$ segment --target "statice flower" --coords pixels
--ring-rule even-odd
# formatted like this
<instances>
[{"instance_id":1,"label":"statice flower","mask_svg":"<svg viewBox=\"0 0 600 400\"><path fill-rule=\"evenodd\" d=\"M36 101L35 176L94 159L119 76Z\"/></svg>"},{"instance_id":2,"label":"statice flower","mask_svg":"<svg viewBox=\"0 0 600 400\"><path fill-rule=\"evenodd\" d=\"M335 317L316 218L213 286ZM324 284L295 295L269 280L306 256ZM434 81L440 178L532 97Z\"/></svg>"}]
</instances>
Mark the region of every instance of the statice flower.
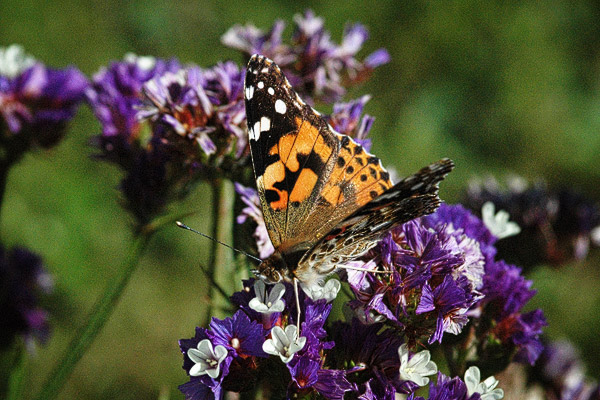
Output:
<instances>
[{"instance_id":1,"label":"statice flower","mask_svg":"<svg viewBox=\"0 0 600 400\"><path fill-rule=\"evenodd\" d=\"M540 309L524 313L522 309L525 305L535 294L535 290L531 289L532 283L521 275L521 268L500 261L486 265L486 273L482 290L485 296L478 305L481 310L481 320L477 328L477 336L480 340L478 354L481 363L488 371L501 371L511 359L507 356L514 354L514 360L520 362L533 365L544 348L539 338L546 323L545 317Z\"/></svg>"},{"instance_id":2,"label":"statice flower","mask_svg":"<svg viewBox=\"0 0 600 400\"><path fill-rule=\"evenodd\" d=\"M510 177L503 184L491 178L484 181L471 182L464 203L476 213L482 213L484 204L490 202L499 210L505 210L513 221L521 228L521 233L500 241L497 246L500 257L523 266L531 266L546 262L557 266L570 260L586 258L590 245L600 245L600 240L595 239L595 232L600 232L600 207L598 203L569 188L555 189L548 188L544 182L529 183L520 177Z\"/></svg>"},{"instance_id":3,"label":"statice flower","mask_svg":"<svg viewBox=\"0 0 600 400\"><path fill-rule=\"evenodd\" d=\"M469 397L476 393L480 395L482 400L498 400L504 398L504 390L497 388L499 381L492 376L488 377L483 381L481 381L481 374L479 368L475 366L472 366L465 371L464 381L467 387Z\"/></svg>"},{"instance_id":4,"label":"statice flower","mask_svg":"<svg viewBox=\"0 0 600 400\"><path fill-rule=\"evenodd\" d=\"M459 377L455 377L451 378L438 371L437 380L438 381L430 383L429 392L427 399L432 400L486 400L499 399L503 398L503 393L495 392L492 396L484 395L479 392L470 390L470 384L465 382ZM412 394L408 398L408 400L425 400L425 398Z\"/></svg>"},{"instance_id":5,"label":"statice flower","mask_svg":"<svg viewBox=\"0 0 600 400\"><path fill-rule=\"evenodd\" d=\"M219 399L224 390L230 390L239 384L238 379L252 379L256 370L256 357L267 357L260 346L265 340L267 333L259 323L250 320L243 311L239 311L232 317L221 320L213 318L209 329L197 328L195 337L190 339L183 339L179 342L184 358L183 368L191 377L189 382L180 386L180 390L190 399L202 399L205 394L212 392Z\"/></svg>"},{"instance_id":6,"label":"statice flower","mask_svg":"<svg viewBox=\"0 0 600 400\"><path fill-rule=\"evenodd\" d=\"M74 116L78 106L84 99L84 93L89 84L87 78L76 68L55 69L49 68L25 53L19 45L14 45L0 49L0 128L2 136L3 162L9 164L18 160L24 152L33 146L49 148L57 144L66 132L66 125Z\"/></svg>"},{"instance_id":7,"label":"statice flower","mask_svg":"<svg viewBox=\"0 0 600 400\"><path fill-rule=\"evenodd\" d=\"M540 387L547 399L591 400L599 399L600 387L597 382L592 382L586 378L585 367L577 351L569 341L563 340L544 343L544 349L539 359L530 371L529 378L533 387Z\"/></svg>"},{"instance_id":8,"label":"statice flower","mask_svg":"<svg viewBox=\"0 0 600 400\"><path fill-rule=\"evenodd\" d=\"M413 382L419 386L424 386L429 383L429 379L427 376L437 373L437 365L431 360L431 356L429 350L424 350L416 354L409 358L409 353L408 346L404 344L399 347L398 351L400 359L400 377L404 380Z\"/></svg>"},{"instance_id":9,"label":"statice flower","mask_svg":"<svg viewBox=\"0 0 600 400\"><path fill-rule=\"evenodd\" d=\"M0 348L4 349L11 344L17 335L23 336L27 345L31 350L36 340L44 344L49 337L50 329L48 318L48 313L40 304L40 296L51 292L53 285L52 279L45 269L40 257L26 249L17 247L8 251L0 246L0 302L2 309L2 328L0 336Z\"/></svg>"},{"instance_id":10,"label":"statice flower","mask_svg":"<svg viewBox=\"0 0 600 400\"><path fill-rule=\"evenodd\" d=\"M166 73L146 83L143 89L144 102L138 117L143 120L148 119L155 124L160 124L165 127L165 138L174 146L180 146L184 152L190 141L196 141L207 157L216 154L220 156L230 152L234 143L236 144L236 157L241 156L246 148L247 138L245 123L245 111L242 95L244 78L243 71L232 62L226 62L205 70L192 66L174 73ZM173 135L169 136L170 131L186 140L179 144Z\"/></svg>"},{"instance_id":11,"label":"statice flower","mask_svg":"<svg viewBox=\"0 0 600 400\"><path fill-rule=\"evenodd\" d=\"M468 321L467 311L482 297L480 292L483 282L485 258L479 242L465 233L473 227L454 225L449 221L444 221L437 217L424 217L405 224L396 228L380 241L379 245L365 257L385 273L375 275L362 271L347 271L348 281L357 298L351 305L362 313L372 311L384 316L390 323L405 332L410 344L425 338L431 343L441 342L444 333L459 334Z\"/></svg>"},{"instance_id":12,"label":"statice flower","mask_svg":"<svg viewBox=\"0 0 600 400\"><path fill-rule=\"evenodd\" d=\"M222 41L225 45L242 51L247 58L256 53L265 55L275 61L282 69L292 85L304 99L311 102L315 99L330 102L338 101L345 93L348 86L366 79L376 67L389 62L390 57L386 50L380 49L372 53L361 62L355 57L369 36L366 28L360 24L351 24L346 26L341 43L337 44L331 40L331 35L324 27L324 20L314 14L310 9L301 14L295 15L292 37L288 44L283 42L282 34L285 26L284 21L277 21L269 31L265 32L250 24L244 26L236 25L223 35Z\"/></svg>"},{"instance_id":13,"label":"statice flower","mask_svg":"<svg viewBox=\"0 0 600 400\"><path fill-rule=\"evenodd\" d=\"M253 237L256 243L258 254L261 259L266 259L274 252L274 248L268 234L265 223L257 191L254 189L246 187L238 183L235 183L235 190L246 207L242 209L241 214L237 217L236 222L239 224L243 224L250 219L256 226L254 230Z\"/></svg>"},{"instance_id":14,"label":"statice flower","mask_svg":"<svg viewBox=\"0 0 600 400\"><path fill-rule=\"evenodd\" d=\"M283 330L280 326L275 326L271 331L271 338L266 340L263 344L263 351L269 354L279 356L284 363L289 363L293 358L295 354L301 350L306 344L306 337L298 335L298 327L294 325L289 325Z\"/></svg>"},{"instance_id":15,"label":"statice flower","mask_svg":"<svg viewBox=\"0 0 600 400\"><path fill-rule=\"evenodd\" d=\"M150 56L138 56L129 52L122 61L113 62L107 67L103 67L94 75L92 86L86 93L93 111L102 126L102 139L106 141L105 147L110 143L115 146L114 140L118 140L120 145L126 145L138 139L142 128L137 117L138 109L142 103L141 91L144 84L151 79L167 72L175 73L182 67L177 59L164 60ZM104 151L109 153L118 149L112 148L103 148Z\"/></svg>"},{"instance_id":16,"label":"statice flower","mask_svg":"<svg viewBox=\"0 0 600 400\"><path fill-rule=\"evenodd\" d=\"M180 387L187 399L199 399L208 393L214 393L216 398L220 398L225 391L240 392L251 390L265 390L277 397L318 394L328 399L341 399L346 392L356 389L348 380L346 370L338 368L336 362L328 362L327 354L335 344L327 340L326 322L332 306L324 300L314 301L303 293L298 293L304 322L298 327L294 290L288 283L264 288L264 283L253 280L244 282L244 289L231 297L238 310L233 317L222 321L213 319L209 329L197 328L196 338L179 341L184 357L184 368L190 375L190 381ZM283 309L255 307L258 298L269 298L272 294L276 304L282 301ZM224 358L222 349L217 351L219 345L228 351ZM274 374L280 374L278 379L268 379ZM210 346L206 343L199 345L205 340L210 340ZM281 286L286 289L282 298ZM193 375L202 370L202 375Z\"/></svg>"},{"instance_id":17,"label":"statice flower","mask_svg":"<svg viewBox=\"0 0 600 400\"><path fill-rule=\"evenodd\" d=\"M332 127L338 132L352 137L368 151L370 150L371 142L367 137L375 118L367 114L362 115L366 104L372 96L366 95L355 100L345 103L334 103L333 110L331 115L325 116Z\"/></svg>"}]
</instances>

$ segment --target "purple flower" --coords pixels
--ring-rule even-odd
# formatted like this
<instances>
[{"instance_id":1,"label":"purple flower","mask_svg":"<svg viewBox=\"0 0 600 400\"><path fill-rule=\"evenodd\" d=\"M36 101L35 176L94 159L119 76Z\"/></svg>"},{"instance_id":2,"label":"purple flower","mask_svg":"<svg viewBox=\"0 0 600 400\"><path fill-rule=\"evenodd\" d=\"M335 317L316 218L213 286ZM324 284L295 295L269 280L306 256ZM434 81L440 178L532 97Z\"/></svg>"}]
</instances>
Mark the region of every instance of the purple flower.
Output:
<instances>
[{"instance_id":1,"label":"purple flower","mask_svg":"<svg viewBox=\"0 0 600 400\"><path fill-rule=\"evenodd\" d=\"M250 356L267 357L262 348L262 344L267 334L261 325L251 320L243 311L239 310L230 318L226 318L221 321L214 318L210 324L210 328L209 335L215 345L222 345L229 350L233 352L235 356Z\"/></svg>"},{"instance_id":2,"label":"purple flower","mask_svg":"<svg viewBox=\"0 0 600 400\"><path fill-rule=\"evenodd\" d=\"M332 114L327 117L328 121L337 132L353 137L368 151L371 146L371 140L366 138L375 118L367 114L361 116L365 105L369 100L371 96L365 95L358 99L345 103L334 103Z\"/></svg>"},{"instance_id":3,"label":"purple flower","mask_svg":"<svg viewBox=\"0 0 600 400\"><path fill-rule=\"evenodd\" d=\"M515 361L533 364L540 354L543 348L539 337L546 322L542 311L538 309L527 313L521 313L522 309L535 293L531 288L532 282L523 278L519 268L501 261L486 266L486 273L482 290L485 296L480 303L482 311L482 319L487 322L481 323L479 335L484 343L490 341L484 337L490 335L501 343L500 349L494 346L482 347L480 357L491 362L499 358L501 354L515 354ZM496 367L501 367L499 363L495 362ZM489 327L489 331L484 330Z\"/></svg>"},{"instance_id":4,"label":"purple flower","mask_svg":"<svg viewBox=\"0 0 600 400\"><path fill-rule=\"evenodd\" d=\"M481 251L488 261L493 260L496 254L496 250L494 246L497 240L485 225L481 219L460 204L453 205L449 205L442 203L436 212L424 218L423 218L425 225L432 228L438 225L443 224L451 225L452 228L459 229L468 237L478 242Z\"/></svg>"},{"instance_id":5,"label":"purple flower","mask_svg":"<svg viewBox=\"0 0 600 400\"><path fill-rule=\"evenodd\" d=\"M168 72L146 83L143 88L144 103L141 112L137 115L141 119L149 119L155 124L161 124L169 130L191 142L196 142L207 157L217 153L221 155L230 151L232 142L236 142L236 156L240 157L246 148L247 142L245 126L245 113L242 95L244 77L239 67L230 61L206 70L195 67L189 67L176 73ZM170 140L177 142L171 135Z\"/></svg>"},{"instance_id":6,"label":"purple flower","mask_svg":"<svg viewBox=\"0 0 600 400\"><path fill-rule=\"evenodd\" d=\"M334 43L329 32L325 30L323 18L316 16L310 9L301 14L294 15L294 28L290 44L283 44L282 35L284 23L278 20L268 32L264 32L253 25L233 26L221 39L225 45L242 51L247 58L256 53L264 55L275 61L282 69L292 85L304 99L311 102L316 98L330 103L339 100L346 92L346 87L367 79L373 69L389 61L389 54L382 48L369 55L363 62L356 59L356 55L361 49L368 36L366 28L359 24L348 25L344 32L341 44Z\"/></svg>"},{"instance_id":7,"label":"purple flower","mask_svg":"<svg viewBox=\"0 0 600 400\"><path fill-rule=\"evenodd\" d=\"M267 358L261 347L267 333L259 323L250 320L241 309L233 317L222 320L213 319L210 325L210 329L196 328L196 336L191 339L183 339L179 341L180 347L184 357L183 369L192 375L189 382L178 387L189 399L201 399L210 398L211 393L216 398L221 398L223 392L228 390L239 391L256 380L258 358Z\"/></svg>"},{"instance_id":8,"label":"purple flower","mask_svg":"<svg viewBox=\"0 0 600 400\"><path fill-rule=\"evenodd\" d=\"M21 335L25 338L27 346L33 349L34 339L44 344L50 336L50 330L47 311L42 308L39 303L40 294L47 294L52 291L53 284L52 279L45 269L40 257L26 249L17 247L9 251L0 246L0 301L3 312L3 328L0 337L0 348L5 348L12 343L16 335Z\"/></svg>"},{"instance_id":9,"label":"purple flower","mask_svg":"<svg viewBox=\"0 0 600 400\"><path fill-rule=\"evenodd\" d=\"M430 343L441 340L444 332L459 334L468 321L467 312L481 296L479 290L483 283L482 279L484 272L484 257L476 240L467 236L461 226L457 226L439 219L425 217L407 223L395 229L380 241L379 245L364 258L373 261L384 271L391 271L388 276L373 276L369 273L357 271L348 271L348 280L357 297L357 301L352 302L352 307L364 313L375 311L406 332L409 342L421 340L421 336L427 337ZM362 281L356 278L363 275Z\"/></svg>"},{"instance_id":10,"label":"purple flower","mask_svg":"<svg viewBox=\"0 0 600 400\"><path fill-rule=\"evenodd\" d=\"M71 67L60 70L48 68L25 54L20 46L14 45L7 48L0 48L0 126L7 126L6 134L10 161L18 160L19 156L32 145L48 148L57 144L66 132L65 128L68 121L73 118L78 106L84 98L84 93L89 84L86 78L78 69Z\"/></svg>"},{"instance_id":11,"label":"purple flower","mask_svg":"<svg viewBox=\"0 0 600 400\"><path fill-rule=\"evenodd\" d=\"M469 397L467 387L464 381L458 377L450 378L439 372L437 377L437 381L435 384L432 382L429 389L429 400L480 400L480 396L479 393L475 393Z\"/></svg>"},{"instance_id":12,"label":"purple flower","mask_svg":"<svg viewBox=\"0 0 600 400\"><path fill-rule=\"evenodd\" d=\"M108 137L121 136L126 144L137 139L140 132L140 124L136 116L139 107L142 103L141 91L144 83L167 72L177 72L181 67L176 59L166 60L159 59L149 56L138 56L130 53L125 56L123 61L113 62L107 67L101 69L94 75L92 87L86 93L95 115L101 123L103 136Z\"/></svg>"},{"instance_id":13,"label":"purple flower","mask_svg":"<svg viewBox=\"0 0 600 400\"><path fill-rule=\"evenodd\" d=\"M256 227L253 236L255 240L259 256L262 259L266 259L274 252L274 248L268 234L265 223L258 195L255 189L245 187L239 183L235 183L235 190L240 196L246 207L242 209L241 213L236 220L238 224L243 224L250 218L256 223Z\"/></svg>"},{"instance_id":14,"label":"purple flower","mask_svg":"<svg viewBox=\"0 0 600 400\"><path fill-rule=\"evenodd\" d=\"M482 183L474 182L470 186L464 203L478 214L486 202L492 202L497 210L505 210L521 229L521 233L516 236L501 240L497 244L500 257L525 266L530 266L548 262L558 266L572 259L584 259L591 244L595 245L594 232L600 232L600 207L597 202L589 199L569 187L556 190L549 189L545 183L540 181L530 185L521 177L511 177L502 185L492 178Z\"/></svg>"},{"instance_id":15,"label":"purple flower","mask_svg":"<svg viewBox=\"0 0 600 400\"><path fill-rule=\"evenodd\" d=\"M102 134L93 138L92 143L102 151L98 158L117 164L125 171L125 177L121 180L120 188L124 196L124 207L133 214L140 225L144 225L162 212L170 199L174 197L174 188L187 178L190 167L182 164L182 154L164 143L164 128L159 126L151 128L151 135L142 135L142 126L136 116L142 104L142 88L145 82L161 74L179 70L181 64L175 59L167 61L150 57L141 57L129 54L120 62L114 62L99 71L93 78L93 85L85 92L95 114L102 126Z\"/></svg>"},{"instance_id":16,"label":"purple flower","mask_svg":"<svg viewBox=\"0 0 600 400\"><path fill-rule=\"evenodd\" d=\"M334 368L346 369L349 381L357 383L354 393L373 398L388 398L386 393L391 392L392 399L400 384L399 377L400 361L398 355L398 349L402 342L401 337L391 329L382 330L383 324L364 325L355 317L350 324L346 323L335 322L329 331L335 346L327 357L327 364Z\"/></svg>"}]
</instances>

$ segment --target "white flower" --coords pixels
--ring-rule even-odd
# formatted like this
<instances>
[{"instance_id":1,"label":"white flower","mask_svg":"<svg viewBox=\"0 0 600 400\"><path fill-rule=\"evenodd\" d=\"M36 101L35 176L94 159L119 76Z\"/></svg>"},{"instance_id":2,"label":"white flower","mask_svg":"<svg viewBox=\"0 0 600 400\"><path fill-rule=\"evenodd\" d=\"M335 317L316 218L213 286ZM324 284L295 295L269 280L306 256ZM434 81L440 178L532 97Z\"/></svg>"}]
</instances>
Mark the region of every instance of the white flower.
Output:
<instances>
[{"instance_id":1,"label":"white flower","mask_svg":"<svg viewBox=\"0 0 600 400\"><path fill-rule=\"evenodd\" d=\"M14 78L26 69L32 66L37 61L32 57L30 55L26 54L22 46L15 44L12 45L7 47L0 47L0 75L10 78Z\"/></svg>"},{"instance_id":2,"label":"white flower","mask_svg":"<svg viewBox=\"0 0 600 400\"><path fill-rule=\"evenodd\" d=\"M427 349L413 355L413 357L409 359L409 353L407 345L404 344L399 347L398 351L400 359L400 375L403 380L411 381L420 386L424 386L428 384L430 379L425 377L437 373L437 366L431 359L431 355Z\"/></svg>"},{"instance_id":3,"label":"white flower","mask_svg":"<svg viewBox=\"0 0 600 400\"><path fill-rule=\"evenodd\" d=\"M256 297L250 300L249 307L260 313L267 314L271 314L277 312L282 312L285 308L285 304L281 299L285 292L285 286L281 283L274 284L267 297L266 290L266 286L264 282L260 280L256 280L254 284L254 289Z\"/></svg>"},{"instance_id":4,"label":"white flower","mask_svg":"<svg viewBox=\"0 0 600 400\"><path fill-rule=\"evenodd\" d=\"M482 400L496 400L504 398L504 393L502 389L495 387L498 385L499 381L492 376L489 377L482 382L480 382L480 371L478 367L472 366L465 373L464 379L468 392L468 396L471 396L475 393L479 393Z\"/></svg>"},{"instance_id":5,"label":"white flower","mask_svg":"<svg viewBox=\"0 0 600 400\"><path fill-rule=\"evenodd\" d=\"M339 292L341 288L341 284L339 280L335 279L331 279L326 282L324 286L316 284L309 287L302 287L305 293L314 301L322 299L326 299L328 303L334 300Z\"/></svg>"},{"instance_id":6,"label":"white flower","mask_svg":"<svg viewBox=\"0 0 600 400\"><path fill-rule=\"evenodd\" d=\"M597 226L591 230L590 235L593 244L600 247L600 226Z\"/></svg>"},{"instance_id":7,"label":"white flower","mask_svg":"<svg viewBox=\"0 0 600 400\"><path fill-rule=\"evenodd\" d=\"M156 64L156 58L152 56L139 56L133 53L129 52L124 56L124 60L129 63L134 64L138 67L143 70L151 70Z\"/></svg>"},{"instance_id":8,"label":"white flower","mask_svg":"<svg viewBox=\"0 0 600 400\"><path fill-rule=\"evenodd\" d=\"M482 207L481 213L483 222L493 235L500 239L515 235L517 235L521 230L517 223L509 221L509 213L501 209L496 215L495 210L495 205L491 202L486 202Z\"/></svg>"},{"instance_id":9,"label":"white flower","mask_svg":"<svg viewBox=\"0 0 600 400\"><path fill-rule=\"evenodd\" d=\"M262 347L265 352L272 355L278 355L285 364L291 361L295 353L301 350L306 345L306 337L298 337L298 328L294 325L289 325L285 328L285 332L280 326L275 326L271 331L272 338L265 341Z\"/></svg>"},{"instance_id":10,"label":"white flower","mask_svg":"<svg viewBox=\"0 0 600 400\"><path fill-rule=\"evenodd\" d=\"M197 349L191 348L187 351L187 355L195 364L189 371L190 376L198 376L206 374L212 378L216 378L220 372L220 365L227 355L227 350L223 345L218 345L213 349L212 343L207 338L198 343Z\"/></svg>"}]
</instances>

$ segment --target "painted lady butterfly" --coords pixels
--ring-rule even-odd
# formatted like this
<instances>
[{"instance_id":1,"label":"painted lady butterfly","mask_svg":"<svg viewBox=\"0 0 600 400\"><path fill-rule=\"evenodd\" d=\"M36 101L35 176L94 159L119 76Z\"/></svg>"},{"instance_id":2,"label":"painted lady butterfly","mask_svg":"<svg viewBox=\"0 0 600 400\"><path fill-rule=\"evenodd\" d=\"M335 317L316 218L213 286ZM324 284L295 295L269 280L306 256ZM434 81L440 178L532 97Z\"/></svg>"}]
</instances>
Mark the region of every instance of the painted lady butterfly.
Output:
<instances>
[{"instance_id":1,"label":"painted lady butterfly","mask_svg":"<svg viewBox=\"0 0 600 400\"><path fill-rule=\"evenodd\" d=\"M348 136L337 133L318 112L302 101L274 62L261 55L253 55L248 64L245 81L245 102L252 160L259 195L266 225L275 253L261 263L258 269L258 277L269 283L284 281L302 284L307 289L319 284L340 265L365 253L391 228L420 216L434 212L439 205L438 184L453 169L453 161L443 159L392 185L388 173L382 166L379 159L365 151L362 146Z\"/></svg>"}]
</instances>

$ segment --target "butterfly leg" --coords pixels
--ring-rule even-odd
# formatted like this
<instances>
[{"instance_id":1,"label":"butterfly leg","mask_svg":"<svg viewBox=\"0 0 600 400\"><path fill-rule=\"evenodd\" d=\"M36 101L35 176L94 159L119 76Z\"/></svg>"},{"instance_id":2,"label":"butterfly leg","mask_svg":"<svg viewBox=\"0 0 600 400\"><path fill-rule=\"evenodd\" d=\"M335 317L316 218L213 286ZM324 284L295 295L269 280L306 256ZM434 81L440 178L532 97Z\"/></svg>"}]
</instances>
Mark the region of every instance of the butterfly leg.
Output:
<instances>
[{"instance_id":1,"label":"butterfly leg","mask_svg":"<svg viewBox=\"0 0 600 400\"><path fill-rule=\"evenodd\" d=\"M294 285L294 290L295 298L297 309L297 326L298 328L297 333L297 337L300 337L301 314L301 311L299 299L298 280L298 279L294 277L293 281Z\"/></svg>"}]
</instances>

